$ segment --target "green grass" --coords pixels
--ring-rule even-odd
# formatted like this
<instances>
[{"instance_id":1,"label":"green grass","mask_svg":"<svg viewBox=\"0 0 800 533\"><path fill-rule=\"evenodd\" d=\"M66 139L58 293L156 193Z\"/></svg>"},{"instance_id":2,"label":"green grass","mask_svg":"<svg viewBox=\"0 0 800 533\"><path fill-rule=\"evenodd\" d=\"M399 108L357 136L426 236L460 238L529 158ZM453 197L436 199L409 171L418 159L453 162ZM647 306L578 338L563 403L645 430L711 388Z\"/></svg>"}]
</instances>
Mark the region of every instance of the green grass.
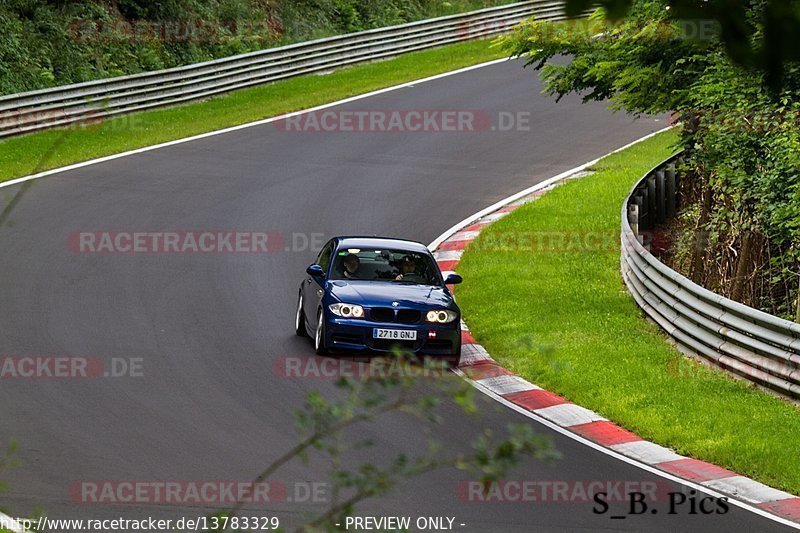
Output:
<instances>
[{"instance_id":1,"label":"green grass","mask_svg":"<svg viewBox=\"0 0 800 533\"><path fill-rule=\"evenodd\" d=\"M685 357L668 344L658 328L646 320L626 290L620 276L618 242L620 206L635 180L670 154L677 135L667 132L599 162L591 176L562 185L484 230L465 253L458 267L466 282L457 289L459 303L475 337L503 365L523 377L596 412L648 439L687 455L720 465L775 487L800 495L800 411L793 405ZM570 247L554 245L552 240L520 252L519 243L536 243L541 231L567 235ZM588 234L605 246L579 245Z\"/></svg>"},{"instance_id":2,"label":"green grass","mask_svg":"<svg viewBox=\"0 0 800 533\"><path fill-rule=\"evenodd\" d=\"M503 57L504 53L490 46L490 41L479 40L403 55L392 59L345 68L326 75L309 75L232 93L205 101L167 109L139 113L102 122L98 124L47 131L9 139L0 143L0 182L37 172L99 157L249 122L319 105L401 83Z\"/></svg>"}]
</instances>

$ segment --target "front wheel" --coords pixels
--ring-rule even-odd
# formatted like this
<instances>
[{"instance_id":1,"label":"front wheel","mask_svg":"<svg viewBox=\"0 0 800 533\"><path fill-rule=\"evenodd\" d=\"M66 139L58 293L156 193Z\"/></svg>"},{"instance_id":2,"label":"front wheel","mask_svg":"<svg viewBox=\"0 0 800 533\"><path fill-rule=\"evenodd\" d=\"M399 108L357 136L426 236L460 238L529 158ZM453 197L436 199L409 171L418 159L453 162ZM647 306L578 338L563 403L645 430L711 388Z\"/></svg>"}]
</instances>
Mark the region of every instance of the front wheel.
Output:
<instances>
[{"instance_id":1,"label":"front wheel","mask_svg":"<svg viewBox=\"0 0 800 533\"><path fill-rule=\"evenodd\" d=\"M315 350L317 355L327 355L327 349L325 343L325 331L324 314L321 309L318 314L318 318L316 331L315 338Z\"/></svg>"},{"instance_id":2,"label":"front wheel","mask_svg":"<svg viewBox=\"0 0 800 533\"><path fill-rule=\"evenodd\" d=\"M301 292L298 297L298 303L296 313L296 335L302 337L307 337L308 335L306 328L306 323L303 308L303 298Z\"/></svg>"}]
</instances>

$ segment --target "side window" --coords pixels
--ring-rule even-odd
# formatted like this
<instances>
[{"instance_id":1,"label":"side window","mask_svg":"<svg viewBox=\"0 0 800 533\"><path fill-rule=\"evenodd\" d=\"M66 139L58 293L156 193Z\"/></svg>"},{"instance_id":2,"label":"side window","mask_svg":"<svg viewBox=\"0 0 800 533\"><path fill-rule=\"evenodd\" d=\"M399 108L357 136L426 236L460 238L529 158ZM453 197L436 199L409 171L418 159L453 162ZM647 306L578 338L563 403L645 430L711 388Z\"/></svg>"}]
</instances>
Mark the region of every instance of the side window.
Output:
<instances>
[{"instance_id":1,"label":"side window","mask_svg":"<svg viewBox=\"0 0 800 533\"><path fill-rule=\"evenodd\" d=\"M327 273L331 260L333 248L333 241L329 241L323 248L320 253L315 263L322 267L323 271Z\"/></svg>"}]
</instances>

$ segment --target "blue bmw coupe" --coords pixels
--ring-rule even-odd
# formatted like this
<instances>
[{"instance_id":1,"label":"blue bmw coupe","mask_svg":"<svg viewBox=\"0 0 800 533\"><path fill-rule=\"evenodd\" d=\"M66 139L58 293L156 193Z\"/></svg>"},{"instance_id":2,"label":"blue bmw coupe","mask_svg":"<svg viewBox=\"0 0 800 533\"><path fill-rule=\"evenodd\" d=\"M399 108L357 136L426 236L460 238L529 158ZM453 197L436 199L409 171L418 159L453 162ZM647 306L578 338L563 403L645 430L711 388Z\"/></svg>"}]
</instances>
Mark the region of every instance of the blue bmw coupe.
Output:
<instances>
[{"instance_id":1,"label":"blue bmw coupe","mask_svg":"<svg viewBox=\"0 0 800 533\"><path fill-rule=\"evenodd\" d=\"M300 285L296 314L296 333L300 336L311 336L314 340L316 352L321 355L331 352L389 352L396 348L425 356L441 357L454 366L459 363L461 348L460 311L446 285L461 283L462 278L453 272L445 279L429 250L423 244L405 240L371 237L335 237L325 244L314 263L306 269L306 275Z\"/></svg>"}]
</instances>

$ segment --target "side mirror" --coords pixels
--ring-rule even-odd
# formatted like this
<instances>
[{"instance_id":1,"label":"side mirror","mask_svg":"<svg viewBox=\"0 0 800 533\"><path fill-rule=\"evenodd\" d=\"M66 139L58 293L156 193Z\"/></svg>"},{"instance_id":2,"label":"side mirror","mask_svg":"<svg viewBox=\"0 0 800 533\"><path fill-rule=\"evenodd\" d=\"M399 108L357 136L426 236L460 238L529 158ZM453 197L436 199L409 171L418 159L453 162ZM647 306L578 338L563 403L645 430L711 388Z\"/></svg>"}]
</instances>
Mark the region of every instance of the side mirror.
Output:
<instances>
[{"instance_id":1,"label":"side mirror","mask_svg":"<svg viewBox=\"0 0 800 533\"><path fill-rule=\"evenodd\" d=\"M325 274L321 266L316 264L313 264L306 268L306 273L313 278L324 278Z\"/></svg>"},{"instance_id":2,"label":"side mirror","mask_svg":"<svg viewBox=\"0 0 800 533\"><path fill-rule=\"evenodd\" d=\"M462 283L463 279L461 276L455 273L451 273L446 277L445 282L446 285L451 285L458 284Z\"/></svg>"}]
</instances>

